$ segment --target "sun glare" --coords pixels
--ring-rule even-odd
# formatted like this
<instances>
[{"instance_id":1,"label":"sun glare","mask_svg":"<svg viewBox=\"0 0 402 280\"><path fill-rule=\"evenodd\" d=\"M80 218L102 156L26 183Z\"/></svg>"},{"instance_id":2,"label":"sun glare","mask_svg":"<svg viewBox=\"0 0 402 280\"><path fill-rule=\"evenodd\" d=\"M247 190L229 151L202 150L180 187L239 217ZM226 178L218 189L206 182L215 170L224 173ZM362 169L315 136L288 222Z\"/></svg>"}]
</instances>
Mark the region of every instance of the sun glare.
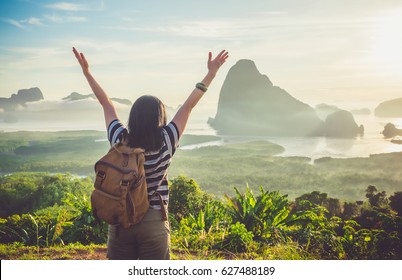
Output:
<instances>
[{"instance_id":1,"label":"sun glare","mask_svg":"<svg viewBox=\"0 0 402 280\"><path fill-rule=\"evenodd\" d=\"M402 24L402 9L398 9L378 19L378 23L373 40L372 50L373 58L381 71L385 71L390 74L398 75L402 75L402 38L401 34Z\"/></svg>"}]
</instances>

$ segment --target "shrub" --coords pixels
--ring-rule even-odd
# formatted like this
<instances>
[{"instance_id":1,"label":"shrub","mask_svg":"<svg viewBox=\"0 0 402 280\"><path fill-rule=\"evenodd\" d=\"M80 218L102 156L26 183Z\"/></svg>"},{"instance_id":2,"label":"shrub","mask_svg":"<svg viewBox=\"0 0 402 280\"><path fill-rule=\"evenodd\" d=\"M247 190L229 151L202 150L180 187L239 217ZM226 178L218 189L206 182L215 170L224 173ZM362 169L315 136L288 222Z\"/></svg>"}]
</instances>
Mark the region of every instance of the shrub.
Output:
<instances>
[{"instance_id":1,"label":"shrub","mask_svg":"<svg viewBox=\"0 0 402 280\"><path fill-rule=\"evenodd\" d=\"M212 200L212 196L202 191L198 185L193 179L189 179L184 176L179 176L172 180L170 186L169 212L173 214L174 218L178 221L185 217L189 216L190 214L197 215L201 209L203 209L208 202Z\"/></svg>"},{"instance_id":2,"label":"shrub","mask_svg":"<svg viewBox=\"0 0 402 280\"><path fill-rule=\"evenodd\" d=\"M252 232L248 231L244 224L239 223L241 222L237 222L234 224L230 225L229 233L225 237L221 244L219 244L220 249L224 249L236 253L240 253L255 250L257 246L255 242L253 241L254 235Z\"/></svg>"}]
</instances>

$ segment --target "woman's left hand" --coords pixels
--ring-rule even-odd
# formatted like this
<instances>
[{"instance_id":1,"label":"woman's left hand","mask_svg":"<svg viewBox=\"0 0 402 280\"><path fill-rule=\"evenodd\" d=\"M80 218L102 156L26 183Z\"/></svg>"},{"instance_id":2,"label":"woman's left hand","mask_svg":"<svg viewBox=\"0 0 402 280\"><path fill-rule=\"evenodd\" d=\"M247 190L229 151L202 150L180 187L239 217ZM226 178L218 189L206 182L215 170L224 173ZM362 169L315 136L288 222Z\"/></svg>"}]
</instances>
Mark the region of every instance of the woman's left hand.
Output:
<instances>
[{"instance_id":1,"label":"woman's left hand","mask_svg":"<svg viewBox=\"0 0 402 280\"><path fill-rule=\"evenodd\" d=\"M211 74L215 75L219 69L225 62L226 60L229 56L228 52L226 50L222 50L213 60L212 58L212 54L213 53L209 52L208 62L207 64L208 70Z\"/></svg>"}]
</instances>

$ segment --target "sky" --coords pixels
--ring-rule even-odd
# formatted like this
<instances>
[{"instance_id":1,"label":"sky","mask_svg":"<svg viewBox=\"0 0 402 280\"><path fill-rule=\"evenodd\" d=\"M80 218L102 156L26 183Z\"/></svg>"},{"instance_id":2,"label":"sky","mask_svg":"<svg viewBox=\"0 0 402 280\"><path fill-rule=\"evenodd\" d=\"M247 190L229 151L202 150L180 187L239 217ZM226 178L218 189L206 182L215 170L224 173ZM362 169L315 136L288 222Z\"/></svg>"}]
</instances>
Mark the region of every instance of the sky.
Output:
<instances>
[{"instance_id":1,"label":"sky","mask_svg":"<svg viewBox=\"0 0 402 280\"><path fill-rule=\"evenodd\" d=\"M94 76L111 97L127 98L132 101L144 94L156 95L167 105L176 106L184 102L196 83L201 80L208 70L206 66L208 51L216 54L223 49L228 50L230 57L219 73L200 104L205 107L216 108L220 89L228 70L240 59L252 59L261 73L267 75L274 84L284 89L296 98L313 106L323 102L349 109L368 107L372 109L380 102L402 96L402 1L356 0L222 0L218 1L152 0L143 1L125 0L54 1L36 0L0 0L0 97L8 97L22 88L40 87L46 100L59 100L73 91L88 95L91 91L71 50L73 46L85 53Z\"/></svg>"}]
</instances>

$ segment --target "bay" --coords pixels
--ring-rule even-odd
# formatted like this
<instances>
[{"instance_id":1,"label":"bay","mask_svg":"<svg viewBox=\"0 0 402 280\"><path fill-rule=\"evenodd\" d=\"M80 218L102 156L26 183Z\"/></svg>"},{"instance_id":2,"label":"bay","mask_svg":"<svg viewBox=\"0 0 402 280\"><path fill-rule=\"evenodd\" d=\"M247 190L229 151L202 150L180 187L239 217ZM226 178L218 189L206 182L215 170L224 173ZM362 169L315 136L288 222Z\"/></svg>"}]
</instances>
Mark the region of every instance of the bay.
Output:
<instances>
[{"instance_id":1,"label":"bay","mask_svg":"<svg viewBox=\"0 0 402 280\"><path fill-rule=\"evenodd\" d=\"M217 132L206 123L210 114L194 114L190 119L186 129L186 134L201 135L209 135L220 136L222 140L216 140L192 145L182 146L181 149L191 149L213 145L222 145L230 143L241 143L258 140L265 140L283 146L286 150L278 156L300 156L315 159L323 157L345 158L356 157L367 157L374 154L397 152L402 152L402 145L392 143L390 139L385 139L381 133L385 125L390 122L401 128L402 126L402 118L379 118L372 115L354 115L355 119L358 125L363 124L365 128L365 133L363 137L358 137L350 139L319 137L280 137L258 136L227 136L217 135ZM15 131L55 131L90 130L105 131L105 126L103 120L97 121L83 122L69 121L55 121L49 120L39 122L36 120L13 123L0 122L0 131L8 132Z\"/></svg>"}]
</instances>

